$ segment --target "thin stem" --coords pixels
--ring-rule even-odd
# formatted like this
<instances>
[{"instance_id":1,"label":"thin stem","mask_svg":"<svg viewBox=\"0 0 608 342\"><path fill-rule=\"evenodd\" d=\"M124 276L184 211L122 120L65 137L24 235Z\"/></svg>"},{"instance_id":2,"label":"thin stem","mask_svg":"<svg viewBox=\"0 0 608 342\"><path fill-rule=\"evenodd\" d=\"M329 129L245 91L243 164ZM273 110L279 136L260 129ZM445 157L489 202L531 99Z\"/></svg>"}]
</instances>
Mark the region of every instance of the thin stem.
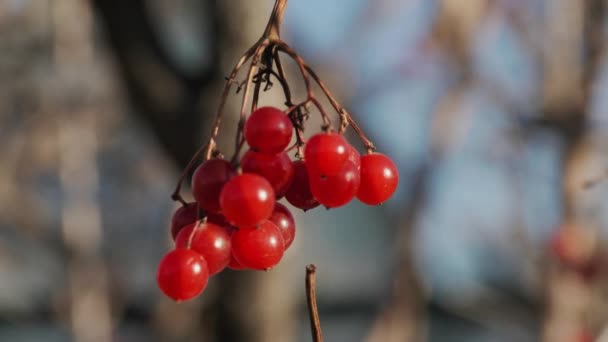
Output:
<instances>
[{"instance_id":1,"label":"thin stem","mask_svg":"<svg viewBox=\"0 0 608 342\"><path fill-rule=\"evenodd\" d=\"M276 0L273 10L265 30L263 36L264 38L268 38L272 40L276 40L280 39L280 27L285 10L287 5L288 0Z\"/></svg>"},{"instance_id":2,"label":"thin stem","mask_svg":"<svg viewBox=\"0 0 608 342\"><path fill-rule=\"evenodd\" d=\"M251 89L252 80L258 68L258 64L263 53L270 43L270 40L265 39L258 45L252 58L243 93L240 115L235 142L235 150L231 160L234 165L244 143L243 134L244 125L247 117L246 113L247 103Z\"/></svg>"},{"instance_id":3,"label":"thin stem","mask_svg":"<svg viewBox=\"0 0 608 342\"><path fill-rule=\"evenodd\" d=\"M368 152L369 153L374 151L375 147L373 143L365 134L345 108L341 106L333 95L327 87L321 80L311 67L304 63L304 65L308 73L315 81L319 86L324 93L331 104L334 108L340 115L342 122L347 119L348 124L352 126L354 131L357 133L363 142ZM343 122L340 126L345 128Z\"/></svg>"},{"instance_id":4,"label":"thin stem","mask_svg":"<svg viewBox=\"0 0 608 342\"><path fill-rule=\"evenodd\" d=\"M323 338L321 328L316 298L316 291L315 287L316 283L316 265L311 264L306 267L306 286L307 304L309 313L309 317L311 326L312 338L313 342L323 342Z\"/></svg>"},{"instance_id":5,"label":"thin stem","mask_svg":"<svg viewBox=\"0 0 608 342\"><path fill-rule=\"evenodd\" d=\"M323 120L323 129L326 130L331 129L331 122L329 117L315 97L311 86L308 68L306 64L302 58L290 47L286 43L282 41L275 42L278 47L279 51L283 52L287 54L295 61L299 68L303 78L307 92L307 98L314 103L317 108L318 108Z\"/></svg>"},{"instance_id":6,"label":"thin stem","mask_svg":"<svg viewBox=\"0 0 608 342\"><path fill-rule=\"evenodd\" d=\"M289 110L287 114L292 122L296 132L296 158L300 159L303 158L303 152L304 140L303 136L304 132L302 109L299 104L295 109L295 111ZM276 50L274 54L274 59L277 69L277 77L281 83L286 101L285 104L291 108L294 106L291 93L286 77L285 71L280 60L280 56Z\"/></svg>"},{"instance_id":7,"label":"thin stem","mask_svg":"<svg viewBox=\"0 0 608 342\"><path fill-rule=\"evenodd\" d=\"M216 140L220 125L224 109L228 95L233 84L236 83L235 79L240 69L254 54L254 53L262 43L262 41L260 41L254 45L246 51L246 52L240 59L235 66L227 79L223 92L220 98L220 102L218 108L212 131L211 137L210 139Z\"/></svg>"},{"instance_id":8,"label":"thin stem","mask_svg":"<svg viewBox=\"0 0 608 342\"><path fill-rule=\"evenodd\" d=\"M215 147L215 141L211 138L208 143L200 148L194 155L191 159L186 167L182 173L174 191L171 196L172 200L180 202L183 206L187 205L187 203L182 197L180 193L183 182L187 177L196 163L196 162L205 151L205 158L206 160L210 159L211 152Z\"/></svg>"},{"instance_id":9,"label":"thin stem","mask_svg":"<svg viewBox=\"0 0 608 342\"><path fill-rule=\"evenodd\" d=\"M171 197L174 201L178 201L184 205L187 205L180 194L183 181L185 180L192 170L200 156L205 152L205 160L210 159L212 153L216 146L216 139L218 134L225 105L231 88L240 69L253 54L261 42L258 42L244 53L236 64L228 77L227 76L223 92L220 98L220 101L214 122L211 135L208 142L200 148L193 156L184 170Z\"/></svg>"}]
</instances>

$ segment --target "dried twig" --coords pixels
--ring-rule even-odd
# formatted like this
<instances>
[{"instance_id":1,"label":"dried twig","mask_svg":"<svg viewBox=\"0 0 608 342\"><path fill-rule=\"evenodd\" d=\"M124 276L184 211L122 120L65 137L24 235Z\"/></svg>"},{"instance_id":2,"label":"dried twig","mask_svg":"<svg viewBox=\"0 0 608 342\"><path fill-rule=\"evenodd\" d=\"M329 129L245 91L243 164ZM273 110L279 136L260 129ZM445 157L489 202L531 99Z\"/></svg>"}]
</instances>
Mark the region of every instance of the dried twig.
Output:
<instances>
[{"instance_id":1,"label":"dried twig","mask_svg":"<svg viewBox=\"0 0 608 342\"><path fill-rule=\"evenodd\" d=\"M322 342L323 340L316 298L315 284L316 282L316 265L311 264L306 267L306 285L307 303L311 328L313 342Z\"/></svg>"}]
</instances>

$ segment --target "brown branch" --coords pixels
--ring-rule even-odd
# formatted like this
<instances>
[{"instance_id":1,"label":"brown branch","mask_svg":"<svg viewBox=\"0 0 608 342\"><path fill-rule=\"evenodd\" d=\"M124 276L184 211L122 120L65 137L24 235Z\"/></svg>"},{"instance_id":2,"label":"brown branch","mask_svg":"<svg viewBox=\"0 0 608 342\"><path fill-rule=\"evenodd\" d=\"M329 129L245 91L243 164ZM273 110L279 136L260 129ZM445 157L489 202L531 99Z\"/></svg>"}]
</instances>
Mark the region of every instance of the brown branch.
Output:
<instances>
[{"instance_id":1,"label":"brown branch","mask_svg":"<svg viewBox=\"0 0 608 342\"><path fill-rule=\"evenodd\" d=\"M306 284L307 304L309 313L309 317L311 325L311 329L313 342L323 342L323 340L318 310L316 299L316 292L315 288L316 278L316 265L311 264L306 267Z\"/></svg>"}]
</instances>

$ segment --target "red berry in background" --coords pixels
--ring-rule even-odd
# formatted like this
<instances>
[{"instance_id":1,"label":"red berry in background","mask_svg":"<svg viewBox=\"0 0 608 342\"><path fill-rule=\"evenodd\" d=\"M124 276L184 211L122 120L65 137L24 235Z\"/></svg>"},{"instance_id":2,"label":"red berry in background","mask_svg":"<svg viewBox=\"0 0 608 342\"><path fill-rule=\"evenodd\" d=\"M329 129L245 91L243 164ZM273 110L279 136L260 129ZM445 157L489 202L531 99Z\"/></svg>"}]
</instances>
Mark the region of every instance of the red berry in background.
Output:
<instances>
[{"instance_id":1,"label":"red berry in background","mask_svg":"<svg viewBox=\"0 0 608 342\"><path fill-rule=\"evenodd\" d=\"M350 202L356 195L360 185L360 174L355 164L349 161L347 161L339 173L332 176L324 176L312 173L310 175L311 191L316 200L328 208L334 208L342 206Z\"/></svg>"},{"instance_id":2,"label":"red berry in background","mask_svg":"<svg viewBox=\"0 0 608 342\"><path fill-rule=\"evenodd\" d=\"M291 140L293 132L293 126L289 118L279 109L272 107L261 107L252 113L245 124L244 131L245 138L250 147L257 151L268 154L274 154L282 152L289 144Z\"/></svg>"},{"instance_id":3,"label":"red berry in background","mask_svg":"<svg viewBox=\"0 0 608 342\"><path fill-rule=\"evenodd\" d=\"M553 255L559 262L568 267L581 270L589 267L592 263L596 249L595 243L596 239L591 230L579 226L571 223L572 224L565 224L555 231L550 241L550 250Z\"/></svg>"},{"instance_id":4,"label":"red berry in background","mask_svg":"<svg viewBox=\"0 0 608 342\"><path fill-rule=\"evenodd\" d=\"M279 263L283 255L285 249L282 234L273 222L266 220L261 223L258 227L241 227L233 233L232 237L233 255L238 263L245 267L257 270L266 270L271 268Z\"/></svg>"},{"instance_id":5,"label":"red berry in background","mask_svg":"<svg viewBox=\"0 0 608 342\"><path fill-rule=\"evenodd\" d=\"M361 164L361 159L360 154L353 146L349 144L348 147L347 160L352 162L356 167L359 171L360 170Z\"/></svg>"},{"instance_id":6,"label":"red berry in background","mask_svg":"<svg viewBox=\"0 0 608 342\"><path fill-rule=\"evenodd\" d=\"M205 288L207 284L209 276L206 260L198 253L190 249L179 248L172 251L165 255L159 265L157 275L157 283L162 292L170 298L176 301L181 301L191 299L201 293Z\"/></svg>"},{"instance_id":7,"label":"red berry in background","mask_svg":"<svg viewBox=\"0 0 608 342\"><path fill-rule=\"evenodd\" d=\"M207 222L200 225L192 237L190 248L204 257L207 263L209 275L213 275L224 269L230 261L231 257L231 237L227 229L212 223ZM181 230L175 241L176 248L186 248L191 235L197 224L194 223Z\"/></svg>"},{"instance_id":8,"label":"red berry in background","mask_svg":"<svg viewBox=\"0 0 608 342\"><path fill-rule=\"evenodd\" d=\"M193 223L197 221L197 217L198 213L197 203L193 202L181 207L176 210L172 217L171 224L171 234L174 241L175 239L181 229L188 225Z\"/></svg>"},{"instance_id":9,"label":"red berry in background","mask_svg":"<svg viewBox=\"0 0 608 342\"><path fill-rule=\"evenodd\" d=\"M373 153L361 156L361 184L357 196L360 201L369 205L377 205L382 203L392 196L396 189L398 184L398 172L396 167L392 160L385 155L380 153Z\"/></svg>"},{"instance_id":10,"label":"red berry in background","mask_svg":"<svg viewBox=\"0 0 608 342\"><path fill-rule=\"evenodd\" d=\"M313 170L317 173L326 176L333 176L340 172L348 158L348 143L341 134L333 133L320 133L311 137L305 145L304 156L309 170Z\"/></svg>"},{"instance_id":11,"label":"red berry in background","mask_svg":"<svg viewBox=\"0 0 608 342\"><path fill-rule=\"evenodd\" d=\"M276 202L274 210L269 220L276 225L279 229L282 235L284 243L285 250L287 250L294 240L296 231L295 226L295 221L290 211L283 205Z\"/></svg>"},{"instance_id":12,"label":"red berry in background","mask_svg":"<svg viewBox=\"0 0 608 342\"><path fill-rule=\"evenodd\" d=\"M242 265L232 256L230 261L227 267L233 270L239 271L248 269L246 267Z\"/></svg>"},{"instance_id":13,"label":"red berry in background","mask_svg":"<svg viewBox=\"0 0 608 342\"><path fill-rule=\"evenodd\" d=\"M300 209L307 210L317 207L319 204L315 198L314 198L310 189L309 177L307 167L304 161L296 161L293 163L294 169L294 174L292 182L285 196L288 202L295 207Z\"/></svg>"},{"instance_id":14,"label":"red berry in background","mask_svg":"<svg viewBox=\"0 0 608 342\"><path fill-rule=\"evenodd\" d=\"M228 221L232 224L238 227L255 226L259 224L270 217L274 208L275 200L274 192L269 182L264 178L256 174L244 173L234 177L226 183L220 194L220 203L222 212Z\"/></svg>"},{"instance_id":15,"label":"red berry in background","mask_svg":"<svg viewBox=\"0 0 608 342\"><path fill-rule=\"evenodd\" d=\"M250 150L245 153L241 160L241 166L244 172L257 174L265 178L272 185L276 198L279 199L283 197L292 181L294 172L293 168L293 164L287 153L284 152L276 154L266 154Z\"/></svg>"},{"instance_id":16,"label":"red berry in background","mask_svg":"<svg viewBox=\"0 0 608 342\"><path fill-rule=\"evenodd\" d=\"M220 211L220 206L219 201L220 193L225 183L234 175L234 171L231 165L228 161L221 159L210 159L201 164L195 171L192 178L192 189L194 197L199 204L200 207L211 213L215 213Z\"/></svg>"}]
</instances>

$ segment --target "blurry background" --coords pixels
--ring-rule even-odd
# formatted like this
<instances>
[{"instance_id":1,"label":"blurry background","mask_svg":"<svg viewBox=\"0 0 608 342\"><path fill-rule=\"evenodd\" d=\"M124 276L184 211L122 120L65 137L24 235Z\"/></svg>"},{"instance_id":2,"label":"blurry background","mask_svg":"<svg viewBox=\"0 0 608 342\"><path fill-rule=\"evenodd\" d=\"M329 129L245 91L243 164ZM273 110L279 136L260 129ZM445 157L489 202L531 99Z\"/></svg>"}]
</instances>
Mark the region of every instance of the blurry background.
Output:
<instances>
[{"instance_id":1,"label":"blurry background","mask_svg":"<svg viewBox=\"0 0 608 342\"><path fill-rule=\"evenodd\" d=\"M605 52L607 27L605 0L289 0L282 36L314 67L383 152L398 162L401 179L396 196L380 208L356 203L331 211L320 208L297 215L297 238L281 264L271 272L225 272L213 278L203 296L178 306L162 296L154 283L157 263L170 246L169 219L176 207L169 198L181 171L199 145L206 141L225 77L242 52L260 37L272 6L271 0L0 0L0 341L310 341L304 290L304 266L317 263L317 292L326 341L406 342L411 341L600 341L608 316L604 238L608 228L608 183L603 181L608 167L608 60ZM238 96L232 96L220 146L232 146ZM261 103L282 105L279 94L270 90ZM292 64L288 77L296 84L299 78Z\"/></svg>"}]
</instances>

